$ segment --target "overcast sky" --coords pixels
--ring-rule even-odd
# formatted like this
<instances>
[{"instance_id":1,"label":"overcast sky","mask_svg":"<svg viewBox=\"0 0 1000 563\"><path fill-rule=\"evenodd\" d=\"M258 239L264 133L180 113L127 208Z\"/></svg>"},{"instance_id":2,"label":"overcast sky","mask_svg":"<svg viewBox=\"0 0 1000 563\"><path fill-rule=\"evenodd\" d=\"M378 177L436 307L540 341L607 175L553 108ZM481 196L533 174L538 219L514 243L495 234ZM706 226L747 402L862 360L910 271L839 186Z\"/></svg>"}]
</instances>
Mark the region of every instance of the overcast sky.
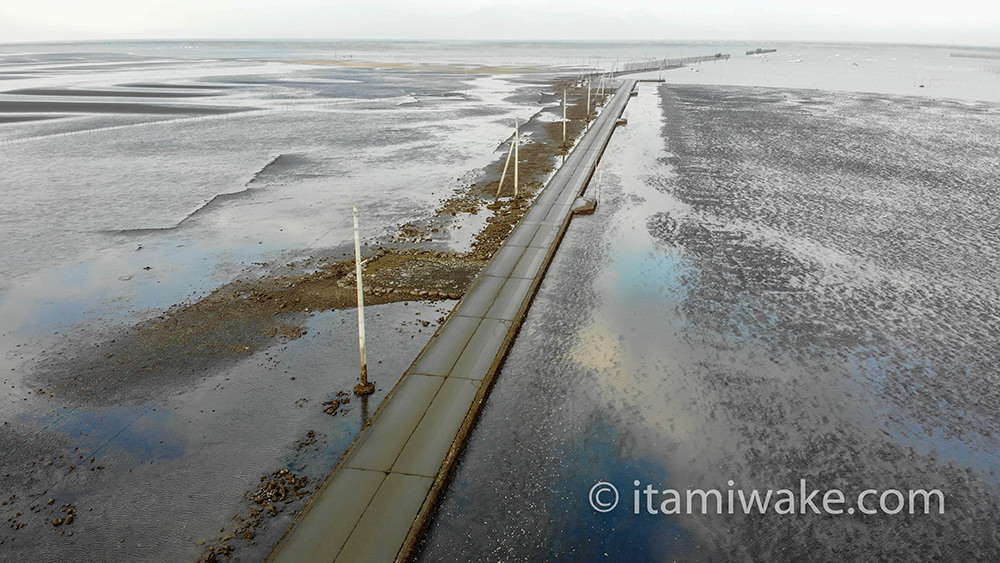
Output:
<instances>
[{"instance_id":1,"label":"overcast sky","mask_svg":"<svg viewBox=\"0 0 1000 563\"><path fill-rule=\"evenodd\" d=\"M993 0L910 1L856 0L756 0L706 0L670 3L659 0L411 0L407 2L379 0L74 0L4 0L0 5L0 42L100 39L284 38L293 39L572 39L679 40L790 40L904 42L1000 46L1000 2Z\"/></svg>"}]
</instances>

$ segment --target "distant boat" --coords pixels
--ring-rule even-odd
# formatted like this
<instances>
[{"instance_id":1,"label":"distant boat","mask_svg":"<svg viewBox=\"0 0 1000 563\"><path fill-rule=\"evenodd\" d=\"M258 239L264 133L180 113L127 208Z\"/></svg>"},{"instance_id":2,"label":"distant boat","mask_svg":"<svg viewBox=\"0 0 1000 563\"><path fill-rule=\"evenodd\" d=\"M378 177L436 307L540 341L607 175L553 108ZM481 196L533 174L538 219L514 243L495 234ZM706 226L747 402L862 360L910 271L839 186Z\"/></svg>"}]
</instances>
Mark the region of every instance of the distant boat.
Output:
<instances>
[{"instance_id":1,"label":"distant boat","mask_svg":"<svg viewBox=\"0 0 1000 563\"><path fill-rule=\"evenodd\" d=\"M777 49L766 49L759 48L750 51L746 51L746 55L757 55L761 54L777 52Z\"/></svg>"}]
</instances>

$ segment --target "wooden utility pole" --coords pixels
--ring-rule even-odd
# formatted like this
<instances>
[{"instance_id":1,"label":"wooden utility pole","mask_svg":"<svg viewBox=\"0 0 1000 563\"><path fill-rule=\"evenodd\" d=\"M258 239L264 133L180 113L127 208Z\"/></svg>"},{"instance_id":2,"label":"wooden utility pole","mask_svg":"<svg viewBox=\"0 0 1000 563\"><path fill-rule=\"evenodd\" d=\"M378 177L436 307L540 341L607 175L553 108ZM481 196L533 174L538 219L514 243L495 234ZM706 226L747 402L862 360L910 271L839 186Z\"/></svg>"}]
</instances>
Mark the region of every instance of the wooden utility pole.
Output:
<instances>
[{"instance_id":1,"label":"wooden utility pole","mask_svg":"<svg viewBox=\"0 0 1000 563\"><path fill-rule=\"evenodd\" d=\"M502 188L509 164L514 151L514 142L512 140L498 185L494 202L488 205L487 208L493 210L500 208L499 198L500 198Z\"/></svg>"}]
</instances>

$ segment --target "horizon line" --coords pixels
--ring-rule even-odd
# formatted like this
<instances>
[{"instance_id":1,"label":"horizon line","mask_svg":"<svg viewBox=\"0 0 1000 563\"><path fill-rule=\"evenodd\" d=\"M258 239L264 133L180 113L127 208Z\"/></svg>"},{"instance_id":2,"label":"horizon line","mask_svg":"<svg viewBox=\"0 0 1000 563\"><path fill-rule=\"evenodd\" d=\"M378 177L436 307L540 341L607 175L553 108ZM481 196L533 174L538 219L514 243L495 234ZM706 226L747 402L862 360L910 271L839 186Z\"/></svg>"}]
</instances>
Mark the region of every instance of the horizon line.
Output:
<instances>
[{"instance_id":1,"label":"horizon line","mask_svg":"<svg viewBox=\"0 0 1000 563\"><path fill-rule=\"evenodd\" d=\"M930 42L926 43L892 40L808 40L786 39L657 39L558 39L478 38L474 39L462 38L308 38L262 37L200 38L100 38L78 39L55 39L20 41L0 41L0 45L53 45L87 43L181 43L186 42L209 43L268 42L291 43L345 43L350 42L373 43L495 43L605 44L695 44L699 43L715 45L761 43L823 45L867 45L890 46L943 47L975 49L1000 50L1000 44L993 45L945 42Z\"/></svg>"}]
</instances>

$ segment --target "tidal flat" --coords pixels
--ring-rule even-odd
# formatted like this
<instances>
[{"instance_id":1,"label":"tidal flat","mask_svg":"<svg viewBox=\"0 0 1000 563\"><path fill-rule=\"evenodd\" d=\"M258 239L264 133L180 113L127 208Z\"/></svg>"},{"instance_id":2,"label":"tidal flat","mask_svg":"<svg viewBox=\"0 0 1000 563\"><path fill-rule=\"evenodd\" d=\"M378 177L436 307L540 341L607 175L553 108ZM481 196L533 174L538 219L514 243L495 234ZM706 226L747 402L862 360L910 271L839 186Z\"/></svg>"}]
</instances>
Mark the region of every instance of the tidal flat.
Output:
<instances>
[{"instance_id":1,"label":"tidal flat","mask_svg":"<svg viewBox=\"0 0 1000 563\"><path fill-rule=\"evenodd\" d=\"M995 347L999 298L995 282L997 73L991 60L952 57L949 48L911 46L781 45L777 53L643 75L667 84L643 84L591 185L598 213L574 221L501 375L423 547L422 560L575 558L786 560L875 554L888 560L989 559L996 551ZM570 88L570 140L579 134L585 90L579 73L652 53L740 53L753 46L700 44L380 45L166 43L20 47L0 53L0 188L8 204L0 220L0 366L4 393L0 442L0 551L16 559L141 560L263 557L418 352L542 185L562 152L559 88ZM817 486L942 487L949 501L946 517L804 518L793 526L779 517L598 518L585 502L588 488L601 478L638 479L668 486L789 486L801 475ZM359 362L353 296L351 209L361 210L363 252L370 261L369 370L378 390L366 400L351 396ZM522 178L529 196L488 211L516 121L522 124Z\"/></svg>"}]
</instances>

